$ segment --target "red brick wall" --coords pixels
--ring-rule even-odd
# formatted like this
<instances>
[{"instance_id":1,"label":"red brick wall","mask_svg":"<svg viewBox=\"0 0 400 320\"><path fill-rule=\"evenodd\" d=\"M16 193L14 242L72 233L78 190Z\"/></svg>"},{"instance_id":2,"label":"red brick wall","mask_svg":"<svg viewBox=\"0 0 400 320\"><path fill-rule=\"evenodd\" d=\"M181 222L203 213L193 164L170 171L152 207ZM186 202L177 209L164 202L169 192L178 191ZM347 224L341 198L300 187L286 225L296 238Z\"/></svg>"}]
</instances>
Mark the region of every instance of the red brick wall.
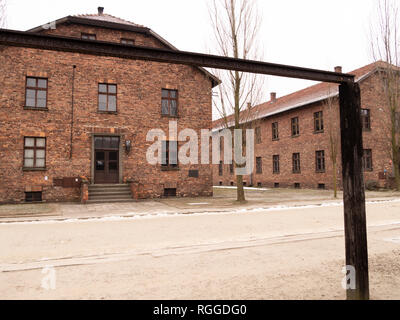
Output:
<instances>
[{"instance_id":1,"label":"red brick wall","mask_svg":"<svg viewBox=\"0 0 400 320\"><path fill-rule=\"evenodd\" d=\"M165 44L160 41L154 37L145 35L145 34L128 31L120 30L108 29L92 26L88 26L73 24L68 25L64 24L56 25L56 29L44 29L40 33L55 35L67 36L72 37L81 38L81 33L96 34L96 40L103 41L115 42L120 43L120 39L122 38L135 39L135 45L151 47L166 48Z\"/></svg>"},{"instance_id":2,"label":"red brick wall","mask_svg":"<svg viewBox=\"0 0 400 320\"><path fill-rule=\"evenodd\" d=\"M257 186L258 182L267 187L273 187L275 183L279 183L281 187L293 187L295 183L300 183L302 188L317 188L319 184L325 184L326 188L333 189L333 172L329 149L329 125L333 123L329 121L329 110L323 102L312 104L302 108L276 115L255 123L253 127L260 126L262 134L262 144L255 144L255 157L262 157L263 173L259 174L254 173L252 177L248 176L244 177L245 184ZM384 111L379 75L373 75L360 83L362 108L370 109L371 115L371 131L365 131L363 137L364 149L372 149L373 165L373 172L365 172L365 181L373 180L379 181L379 173L385 170L392 171L388 152L386 132L387 115ZM221 181L223 185L237 184L235 176L230 174L228 165L224 165L223 176L219 176L218 165L213 165L213 179L214 185L219 185ZM314 133L314 112L324 111L324 133ZM325 150L325 173L316 173L315 151ZM292 153L301 153L301 173L296 174L292 172ZM291 121L292 117L299 117L300 129L300 135L296 137L291 137ZM279 141L272 141L272 122L279 122ZM273 174L273 155L280 155L280 174ZM338 170L338 181L340 187L341 175L341 164L340 143L339 139ZM337 120L339 116L339 107L336 99L334 111ZM383 185L384 181L379 182Z\"/></svg>"},{"instance_id":3,"label":"red brick wall","mask_svg":"<svg viewBox=\"0 0 400 320\"><path fill-rule=\"evenodd\" d=\"M200 129L211 128L211 81L197 68L186 66L94 56L75 53L55 52L46 50L11 47L2 47L0 53L0 62L2 69L0 76L1 89L0 94L0 202L23 201L25 188L31 186L39 186L43 188L43 198L48 201L59 200L79 200L79 190L52 186L54 178L86 176L91 179L92 133L121 133L123 141L132 140L132 149L129 155L122 151L122 173L124 180L129 178L137 180L144 185L148 197L157 197L162 195L164 186L176 186L178 195L212 195L212 171L210 165L180 165L180 170L168 172L161 171L160 167L148 165L145 156L147 148L151 143L145 141L148 130L161 127L167 134L170 119L161 116L161 89L169 87L179 89L178 129L191 128L200 133ZM46 160L47 166L46 171L23 171L23 136L43 136L47 138ZM25 91L25 79L26 75L48 77L48 111L24 110ZM118 84L117 114L101 114L97 112L98 104L98 82L110 82ZM74 102L73 157L69 158L70 150L72 77L73 65L76 65ZM188 169L199 169L199 178L188 178Z\"/></svg>"}]
</instances>

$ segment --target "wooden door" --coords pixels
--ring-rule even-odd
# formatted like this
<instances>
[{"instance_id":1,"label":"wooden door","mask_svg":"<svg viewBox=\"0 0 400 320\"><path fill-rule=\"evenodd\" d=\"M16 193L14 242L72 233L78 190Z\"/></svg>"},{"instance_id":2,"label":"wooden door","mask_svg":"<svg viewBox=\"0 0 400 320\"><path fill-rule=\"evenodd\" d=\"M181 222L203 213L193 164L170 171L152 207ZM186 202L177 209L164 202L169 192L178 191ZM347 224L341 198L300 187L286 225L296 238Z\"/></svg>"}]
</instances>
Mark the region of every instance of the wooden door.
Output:
<instances>
[{"instance_id":1,"label":"wooden door","mask_svg":"<svg viewBox=\"0 0 400 320\"><path fill-rule=\"evenodd\" d=\"M95 182L97 184L114 184L119 183L119 137L95 137L95 164L94 162Z\"/></svg>"}]
</instances>

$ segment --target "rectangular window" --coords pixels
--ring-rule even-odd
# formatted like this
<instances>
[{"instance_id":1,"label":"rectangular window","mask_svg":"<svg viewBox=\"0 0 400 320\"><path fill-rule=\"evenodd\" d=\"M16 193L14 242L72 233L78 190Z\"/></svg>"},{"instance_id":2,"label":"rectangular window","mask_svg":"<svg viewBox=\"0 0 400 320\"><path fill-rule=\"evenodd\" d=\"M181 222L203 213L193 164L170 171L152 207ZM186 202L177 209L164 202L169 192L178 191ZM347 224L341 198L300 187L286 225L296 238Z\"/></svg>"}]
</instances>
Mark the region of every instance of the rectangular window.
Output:
<instances>
[{"instance_id":1,"label":"rectangular window","mask_svg":"<svg viewBox=\"0 0 400 320\"><path fill-rule=\"evenodd\" d=\"M276 123L272 123L272 140L278 140L279 138L278 122L274 122Z\"/></svg>"},{"instance_id":2,"label":"rectangular window","mask_svg":"<svg viewBox=\"0 0 400 320\"><path fill-rule=\"evenodd\" d=\"M279 161L280 156L278 155L273 155L273 173L275 174L279 174L280 172L280 159Z\"/></svg>"},{"instance_id":3,"label":"rectangular window","mask_svg":"<svg viewBox=\"0 0 400 320\"><path fill-rule=\"evenodd\" d=\"M372 150L370 149L364 149L363 154L363 165L364 171L373 171L372 153Z\"/></svg>"},{"instance_id":4,"label":"rectangular window","mask_svg":"<svg viewBox=\"0 0 400 320\"><path fill-rule=\"evenodd\" d=\"M371 130L370 112L370 110L368 109L361 109L361 114L362 128L364 131L368 131Z\"/></svg>"},{"instance_id":5,"label":"rectangular window","mask_svg":"<svg viewBox=\"0 0 400 320\"><path fill-rule=\"evenodd\" d=\"M85 33L81 33L81 39L84 40L96 40L96 36L95 34Z\"/></svg>"},{"instance_id":6,"label":"rectangular window","mask_svg":"<svg viewBox=\"0 0 400 320\"><path fill-rule=\"evenodd\" d=\"M325 172L325 156L324 151L316 151L316 172Z\"/></svg>"},{"instance_id":7,"label":"rectangular window","mask_svg":"<svg viewBox=\"0 0 400 320\"><path fill-rule=\"evenodd\" d=\"M261 129L260 127L256 127L255 131L256 139L256 143L259 144L262 142L261 133Z\"/></svg>"},{"instance_id":8,"label":"rectangular window","mask_svg":"<svg viewBox=\"0 0 400 320\"><path fill-rule=\"evenodd\" d=\"M25 201L28 202L41 202L42 200L42 192L25 192Z\"/></svg>"},{"instance_id":9,"label":"rectangular window","mask_svg":"<svg viewBox=\"0 0 400 320\"><path fill-rule=\"evenodd\" d=\"M233 163L229 165L230 170L230 174L233 174L234 172L234 164Z\"/></svg>"},{"instance_id":10,"label":"rectangular window","mask_svg":"<svg viewBox=\"0 0 400 320\"><path fill-rule=\"evenodd\" d=\"M325 184L318 184L318 189L324 190L325 188Z\"/></svg>"},{"instance_id":11,"label":"rectangular window","mask_svg":"<svg viewBox=\"0 0 400 320\"><path fill-rule=\"evenodd\" d=\"M178 101L178 91L176 90L162 89L162 115L167 116L176 117L177 115Z\"/></svg>"},{"instance_id":12,"label":"rectangular window","mask_svg":"<svg viewBox=\"0 0 400 320\"><path fill-rule=\"evenodd\" d=\"M279 188L280 186L280 184L278 183L274 183L274 188Z\"/></svg>"},{"instance_id":13,"label":"rectangular window","mask_svg":"<svg viewBox=\"0 0 400 320\"><path fill-rule=\"evenodd\" d=\"M133 39L121 38L120 43L121 41L121 44L129 45L133 45L135 44L135 40Z\"/></svg>"},{"instance_id":14,"label":"rectangular window","mask_svg":"<svg viewBox=\"0 0 400 320\"><path fill-rule=\"evenodd\" d=\"M292 136L298 136L300 132L299 131L299 118L297 117L291 119L291 124Z\"/></svg>"},{"instance_id":15,"label":"rectangular window","mask_svg":"<svg viewBox=\"0 0 400 320\"><path fill-rule=\"evenodd\" d=\"M292 160L293 165L292 168L293 173L299 173L301 172L300 161L300 153L293 153Z\"/></svg>"},{"instance_id":16,"label":"rectangular window","mask_svg":"<svg viewBox=\"0 0 400 320\"><path fill-rule=\"evenodd\" d=\"M104 112L116 112L117 110L117 85L115 84L110 84L100 83L98 86L98 110Z\"/></svg>"},{"instance_id":17,"label":"rectangular window","mask_svg":"<svg viewBox=\"0 0 400 320\"><path fill-rule=\"evenodd\" d=\"M262 172L262 158L260 157L256 157L256 172L257 174L261 174Z\"/></svg>"},{"instance_id":18,"label":"rectangular window","mask_svg":"<svg viewBox=\"0 0 400 320\"><path fill-rule=\"evenodd\" d=\"M220 161L219 164L219 176L222 176L223 174L223 161Z\"/></svg>"},{"instance_id":19,"label":"rectangular window","mask_svg":"<svg viewBox=\"0 0 400 320\"><path fill-rule=\"evenodd\" d=\"M38 108L47 109L47 98L48 80L44 78L28 77L26 79L26 96L25 107L32 108Z\"/></svg>"},{"instance_id":20,"label":"rectangular window","mask_svg":"<svg viewBox=\"0 0 400 320\"><path fill-rule=\"evenodd\" d=\"M323 111L319 111L314 113L314 130L316 133L323 132L324 130L323 113Z\"/></svg>"},{"instance_id":21,"label":"rectangular window","mask_svg":"<svg viewBox=\"0 0 400 320\"><path fill-rule=\"evenodd\" d=\"M164 197L176 197L176 188L164 188Z\"/></svg>"},{"instance_id":22,"label":"rectangular window","mask_svg":"<svg viewBox=\"0 0 400 320\"><path fill-rule=\"evenodd\" d=\"M24 139L24 168L45 168L46 163L45 158L46 160L46 138L26 137Z\"/></svg>"},{"instance_id":23,"label":"rectangular window","mask_svg":"<svg viewBox=\"0 0 400 320\"><path fill-rule=\"evenodd\" d=\"M294 188L296 189L300 189L301 188L301 184L299 183L294 183Z\"/></svg>"},{"instance_id":24,"label":"rectangular window","mask_svg":"<svg viewBox=\"0 0 400 320\"><path fill-rule=\"evenodd\" d=\"M165 167L176 168L178 165L178 145L177 141L162 141L162 166Z\"/></svg>"}]
</instances>

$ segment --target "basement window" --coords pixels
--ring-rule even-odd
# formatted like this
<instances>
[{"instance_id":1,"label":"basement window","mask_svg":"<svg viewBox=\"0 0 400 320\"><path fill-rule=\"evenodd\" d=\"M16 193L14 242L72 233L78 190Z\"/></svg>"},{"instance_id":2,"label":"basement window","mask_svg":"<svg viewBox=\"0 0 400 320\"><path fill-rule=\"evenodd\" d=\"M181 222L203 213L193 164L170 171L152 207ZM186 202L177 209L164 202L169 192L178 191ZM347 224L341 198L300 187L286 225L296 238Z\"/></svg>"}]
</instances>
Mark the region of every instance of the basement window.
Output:
<instances>
[{"instance_id":1,"label":"basement window","mask_svg":"<svg viewBox=\"0 0 400 320\"><path fill-rule=\"evenodd\" d=\"M164 188L164 197L176 197L176 188Z\"/></svg>"},{"instance_id":2,"label":"basement window","mask_svg":"<svg viewBox=\"0 0 400 320\"><path fill-rule=\"evenodd\" d=\"M294 183L294 188L296 189L300 189L301 187L300 183Z\"/></svg>"},{"instance_id":3,"label":"basement window","mask_svg":"<svg viewBox=\"0 0 400 320\"><path fill-rule=\"evenodd\" d=\"M278 183L274 183L274 188L279 188L280 186L280 184Z\"/></svg>"},{"instance_id":4,"label":"basement window","mask_svg":"<svg viewBox=\"0 0 400 320\"><path fill-rule=\"evenodd\" d=\"M223 184L223 182L221 181L219 181L219 186L222 186Z\"/></svg>"},{"instance_id":5,"label":"basement window","mask_svg":"<svg viewBox=\"0 0 400 320\"><path fill-rule=\"evenodd\" d=\"M258 182L257 185L258 187L262 187L262 183L260 182Z\"/></svg>"},{"instance_id":6,"label":"basement window","mask_svg":"<svg viewBox=\"0 0 400 320\"><path fill-rule=\"evenodd\" d=\"M325 184L318 184L318 189L325 190Z\"/></svg>"},{"instance_id":7,"label":"basement window","mask_svg":"<svg viewBox=\"0 0 400 320\"><path fill-rule=\"evenodd\" d=\"M234 186L234 182L232 180L230 183L231 186Z\"/></svg>"},{"instance_id":8,"label":"basement window","mask_svg":"<svg viewBox=\"0 0 400 320\"><path fill-rule=\"evenodd\" d=\"M42 202L42 192L25 192L25 202Z\"/></svg>"}]
</instances>

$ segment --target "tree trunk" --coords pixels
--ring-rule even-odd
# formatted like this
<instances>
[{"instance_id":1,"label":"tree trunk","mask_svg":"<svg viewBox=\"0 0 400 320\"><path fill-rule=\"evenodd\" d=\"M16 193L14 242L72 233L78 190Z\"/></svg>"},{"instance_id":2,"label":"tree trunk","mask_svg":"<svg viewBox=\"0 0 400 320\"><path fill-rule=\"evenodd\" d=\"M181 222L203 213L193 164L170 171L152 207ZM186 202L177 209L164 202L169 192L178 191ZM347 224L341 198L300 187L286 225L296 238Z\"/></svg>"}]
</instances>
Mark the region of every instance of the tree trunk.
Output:
<instances>
[{"instance_id":1,"label":"tree trunk","mask_svg":"<svg viewBox=\"0 0 400 320\"><path fill-rule=\"evenodd\" d=\"M336 161L333 161L333 184L334 194L334 198L337 198L337 168Z\"/></svg>"}]
</instances>

